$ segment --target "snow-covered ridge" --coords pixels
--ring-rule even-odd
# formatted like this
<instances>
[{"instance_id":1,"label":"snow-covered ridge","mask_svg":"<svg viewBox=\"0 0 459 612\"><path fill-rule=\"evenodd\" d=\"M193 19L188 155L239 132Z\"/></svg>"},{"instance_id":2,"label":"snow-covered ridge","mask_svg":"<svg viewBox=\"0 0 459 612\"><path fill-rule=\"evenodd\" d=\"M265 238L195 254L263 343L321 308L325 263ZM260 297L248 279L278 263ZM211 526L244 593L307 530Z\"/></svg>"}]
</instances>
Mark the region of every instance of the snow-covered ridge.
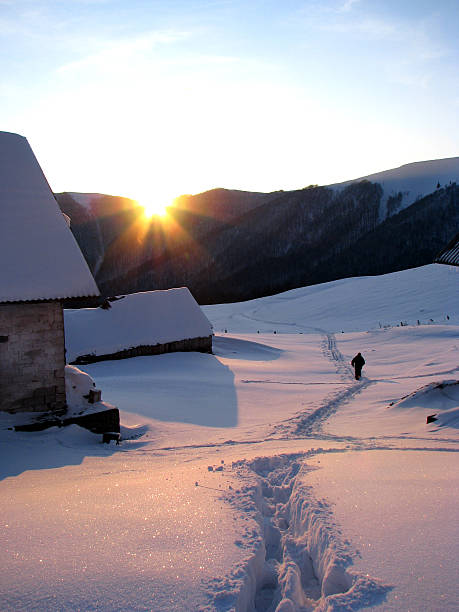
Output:
<instances>
[{"instance_id":1,"label":"snow-covered ridge","mask_svg":"<svg viewBox=\"0 0 459 612\"><path fill-rule=\"evenodd\" d=\"M92 208L92 202L101 198L105 196L103 194L95 193L86 193L68 192L68 195L80 205L86 209L90 211Z\"/></svg>"},{"instance_id":2,"label":"snow-covered ridge","mask_svg":"<svg viewBox=\"0 0 459 612\"><path fill-rule=\"evenodd\" d=\"M419 199L435 191L439 183L442 188L453 182L459 182L459 157L410 163L396 168L372 174L329 186L335 189L341 189L353 183L365 180L380 183L383 189L382 206L380 212L380 218L382 219L409 206ZM398 194L402 194L399 202L394 204L394 210L388 209L388 198L397 198Z\"/></svg>"},{"instance_id":3,"label":"snow-covered ridge","mask_svg":"<svg viewBox=\"0 0 459 612\"><path fill-rule=\"evenodd\" d=\"M452 183L459 182L459 157L422 161L405 164L399 167L374 173L342 182L328 185L328 187L341 190L351 184L365 180L381 184L383 191L380 214L380 221L409 206L419 199L435 191L439 186L444 187ZM93 204L107 195L99 193L89 193L67 192L76 202L88 211L92 211ZM254 206L260 205L266 201L260 196L269 196L270 194L258 192L247 192L238 190L218 188L192 196L179 196L187 198L196 198L210 194L215 194L220 191L229 194L245 194L249 197L259 197L259 203Z\"/></svg>"}]
</instances>

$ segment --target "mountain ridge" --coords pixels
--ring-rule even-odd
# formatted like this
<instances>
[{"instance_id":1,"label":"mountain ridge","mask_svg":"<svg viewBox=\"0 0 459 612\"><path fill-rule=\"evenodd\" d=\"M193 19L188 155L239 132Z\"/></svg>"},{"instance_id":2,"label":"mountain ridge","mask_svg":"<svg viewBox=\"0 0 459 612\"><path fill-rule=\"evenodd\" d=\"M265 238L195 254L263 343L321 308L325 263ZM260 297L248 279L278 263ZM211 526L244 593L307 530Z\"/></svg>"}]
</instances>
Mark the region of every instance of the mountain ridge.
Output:
<instances>
[{"instance_id":1,"label":"mountain ridge","mask_svg":"<svg viewBox=\"0 0 459 612\"><path fill-rule=\"evenodd\" d=\"M409 164L368 176L382 178L381 182L371 181L364 177L329 186L311 186L296 190L263 193L219 188L195 195L180 196L168 213L180 231L168 234L156 218L146 227L142 210L133 200L100 194L55 194L61 209L72 218L72 229L104 295L187 285L201 304L244 300L300 286L343 277L394 271L431 262L434 256L458 230L456 173L459 180L459 157ZM378 250L385 253L385 264L377 254ZM422 190L433 187L432 192L422 194ZM421 203L429 195L428 203ZM411 245L408 253L405 244Z\"/></svg>"}]
</instances>

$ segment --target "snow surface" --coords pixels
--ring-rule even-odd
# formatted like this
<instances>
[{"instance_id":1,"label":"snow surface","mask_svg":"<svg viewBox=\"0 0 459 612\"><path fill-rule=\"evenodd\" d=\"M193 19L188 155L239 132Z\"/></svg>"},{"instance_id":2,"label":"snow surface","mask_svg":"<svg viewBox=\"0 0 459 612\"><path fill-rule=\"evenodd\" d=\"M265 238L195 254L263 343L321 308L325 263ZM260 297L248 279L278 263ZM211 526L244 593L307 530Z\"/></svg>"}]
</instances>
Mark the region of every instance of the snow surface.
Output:
<instances>
[{"instance_id":1,"label":"snow surface","mask_svg":"<svg viewBox=\"0 0 459 612\"><path fill-rule=\"evenodd\" d=\"M100 198L105 197L101 194L95 193L84 193L68 192L68 195L80 205L89 211L92 211L92 203Z\"/></svg>"},{"instance_id":2,"label":"snow surface","mask_svg":"<svg viewBox=\"0 0 459 612\"><path fill-rule=\"evenodd\" d=\"M422 267L380 276L349 278L292 290L275 296L234 304L202 307L217 332L227 331L233 333L260 331L270 332L295 333L323 329L334 332L367 330L406 323L411 325L437 323L446 323L450 321L459 324L458 301L459 269L453 266L433 264Z\"/></svg>"},{"instance_id":3,"label":"snow surface","mask_svg":"<svg viewBox=\"0 0 459 612\"><path fill-rule=\"evenodd\" d=\"M72 362L79 356L88 354L101 355L113 353L142 345L153 345L199 337L209 337L212 333L212 326L187 288L184 287L162 291L154 291L132 294L112 302L109 309L96 308L64 310L67 361Z\"/></svg>"},{"instance_id":4,"label":"snow surface","mask_svg":"<svg viewBox=\"0 0 459 612\"><path fill-rule=\"evenodd\" d=\"M459 469L452 453L409 449L405 452L375 451L360 451L316 457L309 462L308 469L300 476L301 486L313 487L314 495L325 504L333 506L334 517L347 537L357 545L358 552L353 559L353 571L357 573L369 573L392 587L385 608L400 610L458 610L457 591L451 580L457 584L457 556L459 548L459 531L457 527L457 498L455 494L459 489Z\"/></svg>"},{"instance_id":5,"label":"snow surface","mask_svg":"<svg viewBox=\"0 0 459 612\"><path fill-rule=\"evenodd\" d=\"M81 252L62 214L32 150L24 136L0 131L0 249L2 264L0 270L0 302L48 299L99 295L98 289Z\"/></svg>"},{"instance_id":6,"label":"snow surface","mask_svg":"<svg viewBox=\"0 0 459 612\"><path fill-rule=\"evenodd\" d=\"M218 332L213 354L183 353L104 362L84 367L108 401L121 408L122 445L101 445L100 437L74 426L32 434L13 432L0 422L0 534L3 554L0 558L0 596L4 610L110 610L303 612L371 609L385 611L459 609L457 558L459 549L458 504L458 409L459 333L456 271L445 266L435 265L370 279L348 279L239 304L203 307ZM362 380L355 382L350 362L358 350L366 359ZM426 425L426 415L435 413L439 420Z\"/></svg>"},{"instance_id":7,"label":"snow surface","mask_svg":"<svg viewBox=\"0 0 459 612\"><path fill-rule=\"evenodd\" d=\"M409 206L419 199L435 191L439 182L442 188L451 183L459 183L459 157L417 162L404 165L397 168L376 173L338 184L329 185L333 188L343 188L352 183L364 180L380 183L383 189L383 208L381 212L381 218L385 218L387 198L391 196L395 196L401 192L403 196L401 205L396 212Z\"/></svg>"}]
</instances>

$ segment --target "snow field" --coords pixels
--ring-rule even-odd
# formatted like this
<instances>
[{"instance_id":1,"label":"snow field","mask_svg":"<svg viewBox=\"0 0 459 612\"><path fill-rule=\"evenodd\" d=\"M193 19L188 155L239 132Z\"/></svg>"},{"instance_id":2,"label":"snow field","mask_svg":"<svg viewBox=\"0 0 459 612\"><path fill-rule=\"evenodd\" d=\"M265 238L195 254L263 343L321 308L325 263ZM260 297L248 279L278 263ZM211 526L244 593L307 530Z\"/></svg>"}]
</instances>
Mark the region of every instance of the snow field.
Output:
<instances>
[{"instance_id":1,"label":"snow field","mask_svg":"<svg viewBox=\"0 0 459 612\"><path fill-rule=\"evenodd\" d=\"M231 334L264 332L303 333L322 331L336 333L378 329L382 326L396 326L402 323L417 325L418 319L423 327L432 323L459 324L457 289L459 282L459 268L437 264L425 266L382 276L350 278L293 290L281 294L240 303L203 307L204 312L212 322L216 333L221 333L226 329Z\"/></svg>"},{"instance_id":2,"label":"snow field","mask_svg":"<svg viewBox=\"0 0 459 612\"><path fill-rule=\"evenodd\" d=\"M61 467L27 471L3 483L3 494L0 498L2 556L1 601L2 610L183 610L202 610L208 603L207 589L200 588L200 583L226 573L228 565L243 565L250 552L233 544L240 536L240 525L225 508L216 478L201 465L170 462L170 457L153 457L142 452L142 445L131 461L131 453L112 445L105 451L98 437L86 432L86 445L81 449L82 440L72 440L72 431L65 430L58 440L66 447L64 452L55 451L62 461ZM74 465L66 464L66 458L74 445L87 455ZM232 481L230 475L224 475L225 488ZM90 457L100 449L104 459ZM57 433L49 430L47 437L51 438Z\"/></svg>"},{"instance_id":3,"label":"snow field","mask_svg":"<svg viewBox=\"0 0 459 612\"><path fill-rule=\"evenodd\" d=\"M314 491L315 496L333 509L334 520L340 525L342 535L353 543L352 572L358 574L367 572L392 586L382 607L384 611L415 610L435 611L440 610L456 610L458 606L457 579L457 555L459 548L459 528L457 522L457 494L459 482L459 465L456 446L453 452L408 450L404 451L384 450L362 451L316 456L307 462L312 469L301 477L302 483Z\"/></svg>"},{"instance_id":4,"label":"snow field","mask_svg":"<svg viewBox=\"0 0 459 612\"><path fill-rule=\"evenodd\" d=\"M84 370L92 376L103 391L103 398L122 409L122 421L128 424L148 423L159 447L169 447L210 443L220 444L232 439L249 441L264 440L269 432L275 430L278 422L291 418L303 410L309 410L319 389L321 394L334 386L343 388L342 380L331 371L323 358L321 337L315 334L291 337L258 334L233 337L219 336L214 337L214 355L191 353L168 354L155 357L142 357L126 360L121 365L115 361L102 362L85 366Z\"/></svg>"},{"instance_id":5,"label":"snow field","mask_svg":"<svg viewBox=\"0 0 459 612\"><path fill-rule=\"evenodd\" d=\"M411 404L399 402L405 397L428 384L435 384L459 377L459 341L457 327L436 325L394 328L351 334L338 335L340 345L348 361L359 349L368 361L363 370L364 393L357 393L351 405L335 415L332 422L326 425L325 431L336 434L339 430L341 435L351 430L360 437L381 438L395 436L401 439L412 437L429 440L436 438L457 441L456 430L459 426L457 418L458 392L456 386L451 386L442 393L435 394L424 389ZM438 412L441 416L439 421L430 425L426 425L426 416ZM449 428L441 428L444 417L449 418Z\"/></svg>"},{"instance_id":6,"label":"snow field","mask_svg":"<svg viewBox=\"0 0 459 612\"><path fill-rule=\"evenodd\" d=\"M214 327L230 330L214 338L215 355L175 354L99 363L85 367L107 400L121 408L122 446L102 445L97 437L74 426L35 434L18 434L0 426L0 516L6 520L1 524L0 593L5 609L110 610L297 612L371 609L388 611L456 609L459 598L456 564L458 545L456 521L458 464L457 385L446 382L457 380L459 336L455 275L449 267L431 266L379 278L385 289L377 290L378 279L354 279L303 289L242 304L205 307ZM401 312L415 314L427 313L422 325L380 328L379 323L402 321ZM349 361L360 350L366 360L361 381L355 381ZM427 426L425 414L438 413L439 420ZM378 318L372 312L378 300Z\"/></svg>"},{"instance_id":7,"label":"snow field","mask_svg":"<svg viewBox=\"0 0 459 612\"><path fill-rule=\"evenodd\" d=\"M277 358L253 364L266 370L257 378L234 378L239 404L256 411L256 402L238 390L247 386L264 395L283 385L301 390L294 398L284 395L282 409L276 416L278 422L272 427L264 420L258 421L257 438L252 438L241 418L229 439L218 441L217 430L207 431L207 447L223 449L227 444L237 455L253 455L255 444L269 454L260 458L235 461L237 472L250 471L255 480L251 486L226 497L243 517L245 512L258 522L258 535L241 528L241 541L253 546L253 555L243 566L239 563L226 579L214 582L214 609L263 610L354 609L366 606L385 608L393 583L382 583L377 572L369 574L367 567L357 574L350 567L355 551L352 545L341 543L339 528L334 525L331 506L316 500L313 488L302 485L297 476L303 458L324 453L326 449L305 450L313 436L334 442L330 451L349 451L354 448L373 449L377 437L394 447L412 444L411 437L426 447L434 445L436 436L442 446L458 444L454 432L446 432L436 424L426 427L423 412L431 410L430 398L421 393L410 417L411 432L405 432L407 421L400 423L400 416L388 407L395 394L410 392L425 382L445 373L451 374L451 360L457 341L457 328L450 326L419 326L377 330L355 334L288 336L288 349L284 335L247 334L234 338L216 338L216 351L222 363L230 363L233 370L253 367L249 358L268 354ZM357 383L348 362L360 347L368 358L368 377ZM266 444L283 439L280 448L288 448L297 436L302 442L303 452L286 458L273 453ZM196 453L203 450L194 433L190 433ZM185 453L184 446L172 445L167 449ZM302 396L301 409L295 413L294 404ZM333 427L339 417L346 426ZM268 350L270 338L275 347ZM395 365L391 354L398 354ZM371 406L372 392L376 406ZM381 413L378 421L378 405Z\"/></svg>"}]
</instances>

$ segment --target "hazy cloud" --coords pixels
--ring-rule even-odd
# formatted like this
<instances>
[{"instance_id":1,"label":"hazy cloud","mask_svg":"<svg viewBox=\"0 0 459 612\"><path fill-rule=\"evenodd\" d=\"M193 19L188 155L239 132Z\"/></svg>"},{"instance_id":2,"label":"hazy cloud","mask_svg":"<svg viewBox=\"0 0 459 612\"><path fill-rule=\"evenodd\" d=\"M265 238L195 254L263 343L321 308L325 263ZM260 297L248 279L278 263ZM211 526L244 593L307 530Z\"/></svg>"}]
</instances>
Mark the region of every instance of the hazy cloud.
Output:
<instances>
[{"instance_id":1,"label":"hazy cloud","mask_svg":"<svg viewBox=\"0 0 459 612\"><path fill-rule=\"evenodd\" d=\"M163 31L151 31L128 39L106 42L100 51L88 55L82 58L63 65L58 68L56 72L68 72L91 66L105 67L111 65L115 65L129 61L133 56L146 54L158 46L172 44L186 39L191 36L190 32L167 30Z\"/></svg>"},{"instance_id":2,"label":"hazy cloud","mask_svg":"<svg viewBox=\"0 0 459 612\"><path fill-rule=\"evenodd\" d=\"M343 12L347 12L351 11L354 5L358 4L361 0L346 0L343 5L339 8L339 11Z\"/></svg>"},{"instance_id":3,"label":"hazy cloud","mask_svg":"<svg viewBox=\"0 0 459 612\"><path fill-rule=\"evenodd\" d=\"M397 34L398 28L396 24L380 19L369 17L363 17L354 20L338 21L331 23L326 23L321 25L321 29L334 32L361 34L376 39L391 37Z\"/></svg>"}]
</instances>

